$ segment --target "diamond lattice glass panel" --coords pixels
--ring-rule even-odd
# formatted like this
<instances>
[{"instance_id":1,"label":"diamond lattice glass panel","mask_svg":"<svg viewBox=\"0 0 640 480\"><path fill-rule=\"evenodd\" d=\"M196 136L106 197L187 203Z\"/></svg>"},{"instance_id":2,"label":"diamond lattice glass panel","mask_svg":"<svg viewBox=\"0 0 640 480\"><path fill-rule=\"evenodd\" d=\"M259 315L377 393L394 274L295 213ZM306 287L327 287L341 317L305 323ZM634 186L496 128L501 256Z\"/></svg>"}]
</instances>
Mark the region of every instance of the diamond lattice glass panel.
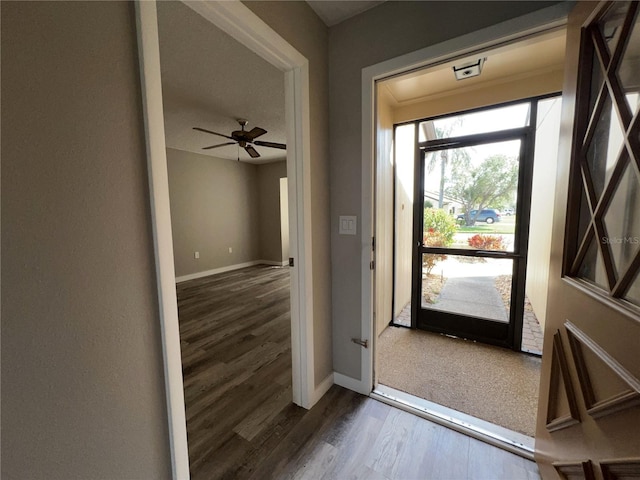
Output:
<instances>
[{"instance_id":1,"label":"diamond lattice glass panel","mask_svg":"<svg viewBox=\"0 0 640 480\"><path fill-rule=\"evenodd\" d=\"M639 271L627 292L624 298L635 305L640 306L640 271Z\"/></svg>"},{"instance_id":2,"label":"diamond lattice glass panel","mask_svg":"<svg viewBox=\"0 0 640 480\"><path fill-rule=\"evenodd\" d=\"M618 76L624 90L626 99L632 113L635 114L640 106L640 15L636 14L635 23L628 42L618 70Z\"/></svg>"},{"instance_id":3,"label":"diamond lattice glass panel","mask_svg":"<svg viewBox=\"0 0 640 480\"><path fill-rule=\"evenodd\" d=\"M631 262L640 248L640 181L633 167L630 163L618 185L604 216L604 221L608 235L603 241L609 244L613 257L614 264L618 278L625 273Z\"/></svg>"},{"instance_id":4,"label":"diamond lattice glass panel","mask_svg":"<svg viewBox=\"0 0 640 480\"><path fill-rule=\"evenodd\" d=\"M631 2L627 1L619 1L614 3L612 6L603 17L598 24L599 29L605 41L610 54L613 54L619 40L625 17Z\"/></svg>"},{"instance_id":5,"label":"diamond lattice glass panel","mask_svg":"<svg viewBox=\"0 0 640 480\"><path fill-rule=\"evenodd\" d=\"M609 290L603 259L595 237L591 241L586 254L578 271L577 276L599 286L604 289Z\"/></svg>"},{"instance_id":6,"label":"diamond lattice glass panel","mask_svg":"<svg viewBox=\"0 0 640 480\"><path fill-rule=\"evenodd\" d=\"M604 85L604 76L603 69L601 65L595 50L594 48L592 63L591 82L590 91L589 108L589 112L593 112L598 96Z\"/></svg>"},{"instance_id":7,"label":"diamond lattice glass panel","mask_svg":"<svg viewBox=\"0 0 640 480\"><path fill-rule=\"evenodd\" d=\"M583 239L591 220L591 212L588 204L586 195L584 189L582 189L581 193L580 214L578 228L577 245L581 244Z\"/></svg>"},{"instance_id":8,"label":"diamond lattice glass panel","mask_svg":"<svg viewBox=\"0 0 640 480\"><path fill-rule=\"evenodd\" d=\"M587 159L595 191L598 197L602 194L604 188L610 177L622 145L624 141L624 133L621 128L619 121L608 96L603 107L587 152Z\"/></svg>"}]
</instances>

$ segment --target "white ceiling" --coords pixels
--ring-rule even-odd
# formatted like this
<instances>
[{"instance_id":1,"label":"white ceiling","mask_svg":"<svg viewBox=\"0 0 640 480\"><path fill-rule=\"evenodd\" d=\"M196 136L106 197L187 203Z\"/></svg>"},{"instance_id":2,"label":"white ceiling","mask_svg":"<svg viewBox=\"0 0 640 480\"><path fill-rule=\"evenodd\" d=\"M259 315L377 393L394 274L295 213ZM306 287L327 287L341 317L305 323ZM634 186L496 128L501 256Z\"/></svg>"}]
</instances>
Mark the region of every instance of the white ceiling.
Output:
<instances>
[{"instance_id":1,"label":"white ceiling","mask_svg":"<svg viewBox=\"0 0 640 480\"><path fill-rule=\"evenodd\" d=\"M357 15L384 2L386 0L371 0L367 1L359 0L344 0L340 1L332 0L308 0L306 1L327 26L333 26L347 19Z\"/></svg>"},{"instance_id":2,"label":"white ceiling","mask_svg":"<svg viewBox=\"0 0 640 480\"><path fill-rule=\"evenodd\" d=\"M464 90L468 91L478 89L543 73L561 70L564 68L565 47L565 30L560 30L501 47L433 67L390 79L384 82L396 103L396 107L420 102L455 94ZM456 81L452 67L459 66L471 61L476 61L482 57L487 57L481 75Z\"/></svg>"},{"instance_id":3,"label":"white ceiling","mask_svg":"<svg viewBox=\"0 0 640 480\"><path fill-rule=\"evenodd\" d=\"M227 142L225 138L193 130L195 126L228 135L239 128L236 118L249 119L248 130L257 125L269 131L258 140L286 143L284 84L284 74L199 15L181 2L158 2L158 16L166 142L168 147L221 158L237 160L239 152L240 160L252 163L262 163L286 159L285 150L255 146L261 157L253 160L244 150L234 145L208 150L201 150L206 146Z\"/></svg>"}]
</instances>

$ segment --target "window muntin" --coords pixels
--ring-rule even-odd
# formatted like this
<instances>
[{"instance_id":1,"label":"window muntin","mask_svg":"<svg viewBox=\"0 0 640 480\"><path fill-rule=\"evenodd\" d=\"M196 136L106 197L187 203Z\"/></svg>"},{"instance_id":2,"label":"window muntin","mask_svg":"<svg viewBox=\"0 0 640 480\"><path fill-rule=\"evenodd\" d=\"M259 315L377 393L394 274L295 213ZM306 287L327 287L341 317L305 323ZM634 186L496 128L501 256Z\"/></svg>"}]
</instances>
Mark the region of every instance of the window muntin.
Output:
<instances>
[{"instance_id":1,"label":"window muntin","mask_svg":"<svg viewBox=\"0 0 640 480\"><path fill-rule=\"evenodd\" d=\"M584 105L577 107L576 124L581 130L576 138L581 139L581 144L574 149L574 174L570 197L578 200L575 205L570 203L568 257L565 274L583 280L611 297L623 299L640 308L640 282L638 274L640 267L640 114L640 25L637 2L613 2L605 13L585 30L585 47L582 53L590 68L578 74L588 81L578 82L589 94L578 93L577 97L585 99Z\"/></svg>"}]
</instances>

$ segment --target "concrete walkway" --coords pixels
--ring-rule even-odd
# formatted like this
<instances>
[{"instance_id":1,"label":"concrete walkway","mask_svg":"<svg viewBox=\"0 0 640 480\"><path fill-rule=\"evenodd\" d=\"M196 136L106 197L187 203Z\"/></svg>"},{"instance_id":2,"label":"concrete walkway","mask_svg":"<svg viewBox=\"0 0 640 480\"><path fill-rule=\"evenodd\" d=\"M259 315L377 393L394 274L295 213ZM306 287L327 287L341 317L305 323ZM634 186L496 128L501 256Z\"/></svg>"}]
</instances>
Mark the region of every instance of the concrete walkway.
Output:
<instances>
[{"instance_id":1,"label":"concrete walkway","mask_svg":"<svg viewBox=\"0 0 640 480\"><path fill-rule=\"evenodd\" d=\"M490 259L485 262L470 263L462 261L454 256L450 256L445 260L440 262L434 267L432 274L444 280L444 284L435 299L435 303L423 303L422 307L481 317L505 323L508 321L508 311L495 285L496 276L511 274L512 265L511 261L500 259ZM523 351L541 355L543 335L539 322L526 298L523 326L523 334L521 347ZM407 304L396 318L395 323L400 325L411 326L410 304Z\"/></svg>"},{"instance_id":2,"label":"concrete walkway","mask_svg":"<svg viewBox=\"0 0 640 480\"><path fill-rule=\"evenodd\" d=\"M508 318L503 300L495 285L496 277L500 275L510 275L513 267L512 261L504 259L487 259L482 262L470 262L467 258L450 255L446 260L440 262L432 269L432 274L445 280L439 295L433 304L424 307L455 313L485 318L501 322L508 323Z\"/></svg>"},{"instance_id":3,"label":"concrete walkway","mask_svg":"<svg viewBox=\"0 0 640 480\"><path fill-rule=\"evenodd\" d=\"M455 277L447 279L436 302L429 307L437 310L484 318L505 323L509 323L504 303L501 296L495 286L495 276L475 276L473 277Z\"/></svg>"}]
</instances>

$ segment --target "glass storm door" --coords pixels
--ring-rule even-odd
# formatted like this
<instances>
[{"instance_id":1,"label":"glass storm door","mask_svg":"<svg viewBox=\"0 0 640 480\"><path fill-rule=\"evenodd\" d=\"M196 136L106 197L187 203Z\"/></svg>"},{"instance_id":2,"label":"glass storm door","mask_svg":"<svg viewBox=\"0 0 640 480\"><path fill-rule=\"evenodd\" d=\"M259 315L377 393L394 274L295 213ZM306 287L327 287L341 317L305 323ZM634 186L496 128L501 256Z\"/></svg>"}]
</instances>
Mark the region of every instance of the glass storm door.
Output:
<instances>
[{"instance_id":1,"label":"glass storm door","mask_svg":"<svg viewBox=\"0 0 640 480\"><path fill-rule=\"evenodd\" d=\"M535 100L513 105L423 122L419 126L419 153L415 167L414 204L414 251L412 293L412 327L452 335L519 350L521 345L532 171L533 132L529 125L535 125ZM500 126L500 122L491 122L493 118L507 119L512 128L496 131L483 131L489 125Z\"/></svg>"}]
</instances>

